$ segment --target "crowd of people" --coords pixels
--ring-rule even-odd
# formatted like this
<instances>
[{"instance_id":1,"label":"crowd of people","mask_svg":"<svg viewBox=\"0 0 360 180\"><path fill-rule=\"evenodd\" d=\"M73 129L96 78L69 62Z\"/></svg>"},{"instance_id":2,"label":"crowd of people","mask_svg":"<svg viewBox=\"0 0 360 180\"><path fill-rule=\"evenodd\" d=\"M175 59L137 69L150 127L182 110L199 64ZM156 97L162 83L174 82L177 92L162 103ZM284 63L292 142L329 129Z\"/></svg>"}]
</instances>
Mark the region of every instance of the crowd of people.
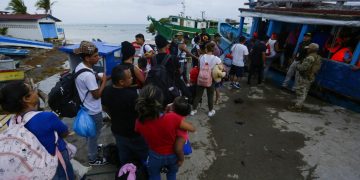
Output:
<instances>
[{"instance_id":1,"label":"crowd of people","mask_svg":"<svg viewBox=\"0 0 360 180\"><path fill-rule=\"evenodd\" d=\"M225 57L231 58L231 65L224 65L220 56L224 53L219 45L221 36L216 33L213 38L203 30L200 34L195 35L192 39L179 31L171 42L159 34L155 38L156 47L145 43L145 37L141 33L135 36L135 43L140 47L138 55L132 43L124 41L121 45L122 62L111 70L111 78L104 75L98 75L93 69L100 59L97 47L91 42L83 41L74 53L81 57L82 62L75 67L75 73L85 69L89 70L81 73L75 80L76 89L84 106L96 125L96 136L87 138L88 164L94 166L107 164L107 160L98 153L98 139L100 135L103 121L103 110L111 117L111 130L115 138L118 151L120 166L136 161L141 166L146 167L149 179L160 179L160 173L165 170L168 179L175 179L179 167L183 164L184 156L183 148L188 139L188 132L194 132L195 128L192 124L186 121L186 116L197 114L197 108L202 99L205 89L207 96L208 114L209 118L215 115L214 104L219 103L219 90L225 77L229 77L231 87L239 89L246 68L249 74L247 83L251 85L252 77L257 75L257 83L261 85L273 60L279 57L278 52L287 52L279 47L276 33L268 39L264 36L255 34L248 42L243 35L231 48L231 53ZM25 127L38 138L40 142L51 155L55 155L55 148L60 151L67 166L58 166L54 179L74 179L74 174L71 164L66 143L63 139L69 134L69 128L52 112L41 112L28 121ZM311 84L321 64L321 58L317 53L320 45L311 42L311 33L306 33L293 62L290 66L283 87L287 86L290 79L296 74L296 86L297 102L291 109L297 109L301 108ZM22 82L10 83L0 90L0 104L6 112L15 114L15 119L21 119L26 114L32 111L38 111L39 98L35 89ZM134 56L141 56L135 64ZM58 134L58 141L56 138L54 134Z\"/></svg>"}]
</instances>

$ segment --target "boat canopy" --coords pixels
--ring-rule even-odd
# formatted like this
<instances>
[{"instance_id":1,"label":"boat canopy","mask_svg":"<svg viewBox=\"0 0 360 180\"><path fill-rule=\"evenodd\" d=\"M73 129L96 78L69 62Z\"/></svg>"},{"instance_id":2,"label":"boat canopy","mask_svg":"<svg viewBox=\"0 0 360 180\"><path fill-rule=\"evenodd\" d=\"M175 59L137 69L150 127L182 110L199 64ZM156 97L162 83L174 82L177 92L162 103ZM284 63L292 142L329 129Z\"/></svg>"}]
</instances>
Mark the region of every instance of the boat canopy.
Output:
<instances>
[{"instance_id":1,"label":"boat canopy","mask_svg":"<svg viewBox=\"0 0 360 180\"><path fill-rule=\"evenodd\" d=\"M240 8L241 15L239 16L244 17L253 17L264 18L279 21L291 23L306 24L323 25L344 26L360 27L360 18L345 18L347 17L342 18L340 17L336 19L331 19L327 17L328 18L324 17L327 15L320 15L322 14L315 15L312 17L304 15L306 14L297 13L292 15L288 14L279 14L268 12L263 12L256 10L248 9L244 9Z\"/></svg>"}]
</instances>

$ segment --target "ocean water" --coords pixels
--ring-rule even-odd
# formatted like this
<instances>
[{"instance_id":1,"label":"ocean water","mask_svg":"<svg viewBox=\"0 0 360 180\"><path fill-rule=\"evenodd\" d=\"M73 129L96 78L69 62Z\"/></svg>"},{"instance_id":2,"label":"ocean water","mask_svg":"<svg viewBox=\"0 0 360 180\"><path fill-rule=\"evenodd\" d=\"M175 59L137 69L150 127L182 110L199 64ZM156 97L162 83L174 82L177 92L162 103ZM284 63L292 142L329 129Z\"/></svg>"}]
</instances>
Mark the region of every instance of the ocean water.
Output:
<instances>
[{"instance_id":1,"label":"ocean water","mask_svg":"<svg viewBox=\"0 0 360 180\"><path fill-rule=\"evenodd\" d=\"M147 24L82 24L78 25L72 24L61 24L58 26L64 28L65 36L67 42L72 43L78 43L82 41L82 40L86 40L90 41L94 38L95 39L100 39L105 42L119 44L124 41L128 41L131 42L135 41L135 35L139 33L144 34L146 40L150 41L154 39L154 36L146 31Z\"/></svg>"}]
</instances>

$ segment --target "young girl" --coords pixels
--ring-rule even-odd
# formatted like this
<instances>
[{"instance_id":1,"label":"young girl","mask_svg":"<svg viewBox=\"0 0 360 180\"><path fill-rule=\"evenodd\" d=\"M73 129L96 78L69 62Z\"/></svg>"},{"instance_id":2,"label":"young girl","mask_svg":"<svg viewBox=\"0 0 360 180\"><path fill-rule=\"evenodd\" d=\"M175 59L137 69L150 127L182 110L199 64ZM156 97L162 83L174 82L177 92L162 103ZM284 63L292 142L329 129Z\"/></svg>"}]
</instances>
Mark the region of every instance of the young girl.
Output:
<instances>
[{"instance_id":1,"label":"young girl","mask_svg":"<svg viewBox=\"0 0 360 180\"><path fill-rule=\"evenodd\" d=\"M139 117L135 125L135 131L139 132L143 136L149 147L149 152L147 168L151 180L157 180L161 179L160 172L163 167L167 168L167 180L175 180L178 169L178 159L175 153L174 148L178 129L182 129L187 131L194 132L195 128L191 124L186 122L183 117L173 112L163 113L163 108L162 104L163 98L162 91L158 88L156 86L148 85L141 90L135 109L139 113Z\"/></svg>"},{"instance_id":2,"label":"young girl","mask_svg":"<svg viewBox=\"0 0 360 180\"><path fill-rule=\"evenodd\" d=\"M196 91L196 95L193 104L193 111L191 111L191 115L195 115L197 112L197 107L200 100L201 99L205 89L207 90L208 104L209 111L207 116L211 117L215 115L215 110L213 109L214 93L214 89L215 91L214 85L214 81L210 87L205 87L198 85ZM215 49L215 44L213 43L209 43L205 45L206 49L206 54L202 55L200 58L200 70L207 64L208 64L210 69L212 70L217 64L221 64L221 59L213 55L214 47Z\"/></svg>"}]
</instances>

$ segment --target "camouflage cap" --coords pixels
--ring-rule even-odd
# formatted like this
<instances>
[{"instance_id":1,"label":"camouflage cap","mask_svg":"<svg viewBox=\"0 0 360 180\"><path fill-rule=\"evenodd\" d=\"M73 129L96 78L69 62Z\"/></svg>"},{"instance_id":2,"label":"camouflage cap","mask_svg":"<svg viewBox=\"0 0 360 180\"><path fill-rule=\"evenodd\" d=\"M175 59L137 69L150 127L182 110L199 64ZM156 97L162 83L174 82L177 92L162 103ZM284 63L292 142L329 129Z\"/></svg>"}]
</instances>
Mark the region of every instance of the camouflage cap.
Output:
<instances>
[{"instance_id":1,"label":"camouflage cap","mask_svg":"<svg viewBox=\"0 0 360 180\"><path fill-rule=\"evenodd\" d=\"M309 49L318 50L319 49L319 45L315 43L312 43L307 46L305 46L305 49Z\"/></svg>"},{"instance_id":2,"label":"camouflage cap","mask_svg":"<svg viewBox=\"0 0 360 180\"><path fill-rule=\"evenodd\" d=\"M91 55L95 53L97 48L92 42L86 41L82 41L80 44L79 48L74 49L73 52L76 54L84 54Z\"/></svg>"}]
</instances>

